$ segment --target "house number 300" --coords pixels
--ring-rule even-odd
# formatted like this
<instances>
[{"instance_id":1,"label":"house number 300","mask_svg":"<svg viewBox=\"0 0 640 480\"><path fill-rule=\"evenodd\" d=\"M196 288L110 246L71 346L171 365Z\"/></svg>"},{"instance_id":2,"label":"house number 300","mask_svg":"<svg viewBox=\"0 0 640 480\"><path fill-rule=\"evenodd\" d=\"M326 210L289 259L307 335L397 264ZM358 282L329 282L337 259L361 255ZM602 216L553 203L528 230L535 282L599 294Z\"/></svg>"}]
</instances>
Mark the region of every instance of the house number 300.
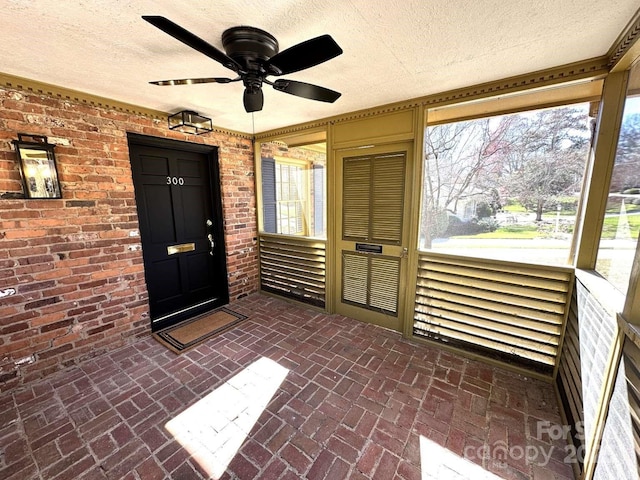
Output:
<instances>
[{"instance_id":1,"label":"house number 300","mask_svg":"<svg viewBox=\"0 0 640 480\"><path fill-rule=\"evenodd\" d=\"M182 177L171 176L167 176L167 185L180 185L180 186L184 185L184 178Z\"/></svg>"}]
</instances>

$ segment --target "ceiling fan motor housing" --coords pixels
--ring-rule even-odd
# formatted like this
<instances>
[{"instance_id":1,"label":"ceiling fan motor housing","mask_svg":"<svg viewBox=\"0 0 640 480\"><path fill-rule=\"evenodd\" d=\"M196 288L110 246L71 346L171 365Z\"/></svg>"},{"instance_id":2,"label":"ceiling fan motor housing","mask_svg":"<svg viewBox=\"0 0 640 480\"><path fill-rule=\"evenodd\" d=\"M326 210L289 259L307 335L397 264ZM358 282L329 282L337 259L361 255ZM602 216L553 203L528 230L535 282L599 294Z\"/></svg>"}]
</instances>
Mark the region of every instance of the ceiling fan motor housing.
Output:
<instances>
[{"instance_id":1,"label":"ceiling fan motor housing","mask_svg":"<svg viewBox=\"0 0 640 480\"><path fill-rule=\"evenodd\" d=\"M222 33L222 43L227 55L245 67L249 70L260 68L262 64L278 53L279 47L277 40L269 33L255 27L243 26L229 28Z\"/></svg>"}]
</instances>

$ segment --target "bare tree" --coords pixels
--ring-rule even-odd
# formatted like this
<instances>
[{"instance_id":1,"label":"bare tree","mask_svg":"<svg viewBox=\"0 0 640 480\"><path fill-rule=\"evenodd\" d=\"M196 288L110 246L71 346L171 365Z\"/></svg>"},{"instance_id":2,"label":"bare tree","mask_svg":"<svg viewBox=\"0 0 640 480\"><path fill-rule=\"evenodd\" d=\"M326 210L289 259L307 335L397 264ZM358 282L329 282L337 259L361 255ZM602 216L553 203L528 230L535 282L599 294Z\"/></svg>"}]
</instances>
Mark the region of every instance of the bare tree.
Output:
<instances>
[{"instance_id":1,"label":"bare tree","mask_svg":"<svg viewBox=\"0 0 640 480\"><path fill-rule=\"evenodd\" d=\"M425 136L425 173L423 182L422 235L423 246L430 247L432 239L442 234L447 228L449 214L457 213L460 202L473 197L494 205L499 203L499 196L518 199L521 203L535 211L537 220L541 220L545 208L558 203L559 197L579 190L590 140L586 109L563 107L519 114L500 116L428 127Z\"/></svg>"},{"instance_id":2,"label":"bare tree","mask_svg":"<svg viewBox=\"0 0 640 480\"><path fill-rule=\"evenodd\" d=\"M485 194L489 199L495 197L495 176L500 174L501 151L508 147L505 143L505 137L512 119L508 116L497 119L490 118L433 126L428 128L425 135L425 173L423 181L423 206L422 210L423 238L423 246L429 248L432 239L442 234L447 228L449 214L457 214L460 201L473 197L477 197Z\"/></svg>"},{"instance_id":3,"label":"bare tree","mask_svg":"<svg viewBox=\"0 0 640 480\"><path fill-rule=\"evenodd\" d=\"M578 109L565 107L537 111L527 115L520 115L517 122L513 124L509 134L512 147L508 161L504 163L507 168L503 177L503 188L511 196L518 199L521 204L535 211L537 221L541 221L545 210L558 204L562 196L569 195L579 191L589 147L590 136L585 111Z\"/></svg>"},{"instance_id":4,"label":"bare tree","mask_svg":"<svg viewBox=\"0 0 640 480\"><path fill-rule=\"evenodd\" d=\"M505 136L512 118L503 117L496 122L489 118L485 119L435 126L427 129L425 147L425 163L427 171L425 178L426 196L434 207L456 213L459 201L479 194L492 188L491 182L481 181L483 177L496 175L500 170L500 151L505 148Z\"/></svg>"}]
</instances>

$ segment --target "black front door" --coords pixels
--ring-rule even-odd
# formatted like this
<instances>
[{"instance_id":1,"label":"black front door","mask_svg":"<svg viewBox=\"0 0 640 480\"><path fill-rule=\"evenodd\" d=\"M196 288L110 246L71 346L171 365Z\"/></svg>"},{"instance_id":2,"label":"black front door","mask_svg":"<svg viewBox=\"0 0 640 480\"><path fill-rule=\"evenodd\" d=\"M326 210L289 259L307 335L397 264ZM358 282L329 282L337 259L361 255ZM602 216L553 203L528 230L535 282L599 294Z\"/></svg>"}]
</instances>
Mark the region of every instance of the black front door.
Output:
<instances>
[{"instance_id":1,"label":"black front door","mask_svg":"<svg viewBox=\"0 0 640 480\"><path fill-rule=\"evenodd\" d=\"M130 154L138 213L146 281L148 289L152 331L228 303L228 287L225 256L220 189L216 147L206 146L129 134Z\"/></svg>"}]
</instances>

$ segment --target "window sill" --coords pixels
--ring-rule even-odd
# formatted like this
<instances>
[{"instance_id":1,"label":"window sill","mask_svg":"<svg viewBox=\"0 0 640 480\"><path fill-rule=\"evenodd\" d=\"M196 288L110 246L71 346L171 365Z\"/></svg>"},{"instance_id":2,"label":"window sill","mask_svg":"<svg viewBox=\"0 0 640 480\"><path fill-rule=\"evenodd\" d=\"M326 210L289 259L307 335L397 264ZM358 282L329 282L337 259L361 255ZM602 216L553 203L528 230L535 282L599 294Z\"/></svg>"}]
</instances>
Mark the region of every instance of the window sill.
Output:
<instances>
[{"instance_id":1,"label":"window sill","mask_svg":"<svg viewBox=\"0 0 640 480\"><path fill-rule=\"evenodd\" d=\"M577 278L604 309L611 315L615 317L621 312L624 306L625 299L625 295L618 290L602 276L593 270L584 270L576 269L575 273Z\"/></svg>"}]
</instances>

